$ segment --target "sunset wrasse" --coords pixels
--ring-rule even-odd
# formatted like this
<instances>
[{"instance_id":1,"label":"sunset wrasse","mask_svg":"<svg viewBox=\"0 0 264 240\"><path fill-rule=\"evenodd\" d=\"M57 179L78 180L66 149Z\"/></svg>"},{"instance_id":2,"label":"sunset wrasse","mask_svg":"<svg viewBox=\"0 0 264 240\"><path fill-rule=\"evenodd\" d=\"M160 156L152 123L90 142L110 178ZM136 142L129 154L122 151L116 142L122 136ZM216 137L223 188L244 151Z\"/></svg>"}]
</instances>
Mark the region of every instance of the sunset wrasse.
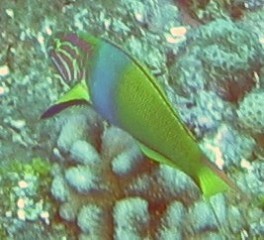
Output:
<instances>
[{"instance_id":1,"label":"sunset wrasse","mask_svg":"<svg viewBox=\"0 0 264 240\"><path fill-rule=\"evenodd\" d=\"M112 43L107 40L96 38L86 33L68 33L54 39L50 51L50 55L57 69L66 82L70 83L77 83L71 90L54 105L50 107L47 111L43 113L42 118L49 118L69 106L87 103L91 105L100 115L110 123L126 131L135 138L144 154L148 157L160 163L169 165L181 170L191 177L201 190L205 197L208 197L219 192L225 191L231 188L237 189L235 185L225 174L206 158L195 139L190 132L184 125L180 119L179 115L171 105L158 83L145 67L118 46Z\"/></svg>"}]
</instances>

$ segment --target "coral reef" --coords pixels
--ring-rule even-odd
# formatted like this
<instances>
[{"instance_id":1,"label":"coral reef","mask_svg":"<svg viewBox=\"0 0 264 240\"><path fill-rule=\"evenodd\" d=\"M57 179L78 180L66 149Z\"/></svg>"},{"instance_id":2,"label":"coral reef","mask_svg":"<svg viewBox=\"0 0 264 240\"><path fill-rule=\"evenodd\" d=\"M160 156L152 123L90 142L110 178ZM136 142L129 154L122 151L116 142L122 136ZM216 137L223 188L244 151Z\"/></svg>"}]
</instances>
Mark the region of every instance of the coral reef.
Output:
<instances>
[{"instance_id":1,"label":"coral reef","mask_svg":"<svg viewBox=\"0 0 264 240\"><path fill-rule=\"evenodd\" d=\"M254 11L264 7L264 0L237 0L233 1L227 0L217 0L219 1L213 0L192 0L190 1L186 1L186 5L192 16L198 19L203 22L209 22L220 18L225 19L231 18L235 20L239 20L243 17L247 10ZM184 0L179 2L185 2Z\"/></svg>"},{"instance_id":2,"label":"coral reef","mask_svg":"<svg viewBox=\"0 0 264 240\"><path fill-rule=\"evenodd\" d=\"M264 62L264 52L257 36L249 31L241 24L235 23L229 20L219 19L190 32L187 36L187 41L184 49L179 56L178 60L171 69L172 83L178 91L178 93L188 95L192 94L194 87L196 92L203 88L210 89L228 101L236 101L243 96L245 92L249 90L254 85L254 72L259 72ZM194 62L195 58L197 68L194 68L190 63ZM192 75L195 81L188 81Z\"/></svg>"},{"instance_id":3,"label":"coral reef","mask_svg":"<svg viewBox=\"0 0 264 240\"><path fill-rule=\"evenodd\" d=\"M249 217L251 209L245 208L245 202L230 196L218 195L208 201L202 200L198 189L189 177L177 170L163 165L159 165L142 156L134 140L121 130L106 124L89 108L80 108L66 112L62 119L67 115L66 122L62 122L57 144L54 151L57 162L53 170L54 177L51 192L55 199L60 203L59 214L62 219L79 227L79 239L170 239L220 239L224 236L240 237L244 235L259 236L259 223L254 216ZM245 178L239 170L247 171L246 164L254 169L257 167L243 160L251 159L256 143L250 136L242 134L230 124L222 124L223 120L234 121L237 112L232 102L239 102L246 92L250 90L255 83L254 72L258 72L262 62L262 49L258 36L249 32L242 24L234 23L229 19L221 19L196 29L189 30L186 37L187 41L183 41L179 52L179 45L167 46L162 43L159 47L160 38L152 34L153 29L158 32L162 30L153 23L153 19L160 15L160 11L153 11L153 15L146 15L142 5L128 1L123 3L132 10L127 17L139 22L139 29L143 30L144 25L149 31L142 32L132 27L126 28L123 24L127 19L121 19L106 26L111 33L102 33L99 26L99 35L106 36L119 43L124 39L123 44L128 51L147 65L156 76L166 69L166 53L178 54L177 62L170 69L173 89L163 83L170 98L195 134L203 139L201 146L210 158L221 168L228 170L232 165L232 177L238 180L244 191L255 196L262 194L262 190L249 191L251 181L259 182L249 176ZM165 72L158 81L162 81L169 74ZM129 36L132 30L136 32L137 36ZM260 212L262 207L255 207L256 212ZM176 62L173 57L169 63ZM154 43L150 45L151 38ZM243 231L248 228L253 230Z\"/></svg>"},{"instance_id":4,"label":"coral reef","mask_svg":"<svg viewBox=\"0 0 264 240\"><path fill-rule=\"evenodd\" d=\"M27 227L27 222L35 223L29 227L29 229L33 226L41 232L42 232L48 229L53 219L55 212L54 204L49 194L50 190L51 177L50 173L51 165L48 161L40 158L33 158L28 164L24 164L19 161L11 161L11 163L3 169L0 169L0 189L1 187L0 195L3 200L1 203L0 233L1 239L26 239L27 234L34 234L33 230L24 233L23 229ZM39 226L39 222L43 222L42 226ZM17 237L19 231L20 237Z\"/></svg>"},{"instance_id":5,"label":"coral reef","mask_svg":"<svg viewBox=\"0 0 264 240\"><path fill-rule=\"evenodd\" d=\"M250 136L244 133L240 132L233 127L229 125L225 124L221 124L218 128L216 132L212 134L203 140L202 144L209 154L211 159L215 159L213 160L218 163L217 159L222 159L223 165L219 162L221 168L229 166L237 166L237 167L241 166L241 161L244 159L251 159L256 146L255 140ZM224 153L220 156L219 155L220 153Z\"/></svg>"},{"instance_id":6,"label":"coral reef","mask_svg":"<svg viewBox=\"0 0 264 240\"><path fill-rule=\"evenodd\" d=\"M259 8L264 7L264 1L262 0L246 0L242 1L245 7L246 8L251 10L255 10Z\"/></svg>"},{"instance_id":7,"label":"coral reef","mask_svg":"<svg viewBox=\"0 0 264 240\"><path fill-rule=\"evenodd\" d=\"M144 238L153 239L166 239L170 237L174 239L200 239L205 239L213 234L220 235L240 234L243 228L251 223L252 218L248 221L242 221L233 231L227 228L229 218L233 221L238 221L242 214L249 214L244 209L243 212L232 204L239 204L233 198L229 199L220 194L207 201L202 200L198 189L189 177L180 171L164 165L160 165L142 156L135 142L128 134L113 126L105 126L100 135L100 143L96 148L87 136L85 141L84 132L92 127L87 121L86 125L76 124L83 128L77 135L73 134L72 146L81 144L87 149L92 149L90 157L96 156L96 161L87 161L89 155L80 158L80 154L76 154L77 160L72 155L72 147L68 146L68 151L58 146L61 155L54 167L53 171L54 177L52 185L52 196L61 203L59 213L61 218L71 223L75 222L80 227L79 239L140 239ZM64 141L69 143L69 129L75 132L76 123L94 114L92 110L88 109L75 109L72 116L63 124L59 138L60 146L65 146ZM238 146L241 155L249 152ZM93 127L101 124L93 122ZM228 144L227 140L223 138L222 141ZM232 154L227 152L228 157L237 153ZM101 119L94 117L95 122ZM233 130L227 130L227 135ZM237 174L236 178L241 177Z\"/></svg>"},{"instance_id":8,"label":"coral reef","mask_svg":"<svg viewBox=\"0 0 264 240\"><path fill-rule=\"evenodd\" d=\"M239 104L239 107L237 111L238 117L240 124L244 126L242 127L248 128L253 132L259 133L263 133L264 131L264 114L262 105L264 97L264 92L262 91L250 91Z\"/></svg>"},{"instance_id":9,"label":"coral reef","mask_svg":"<svg viewBox=\"0 0 264 240\"><path fill-rule=\"evenodd\" d=\"M0 239L24 240L29 239L76 239L78 234L80 239L119 239L131 236L135 239L247 239L263 239L263 223L264 196L263 191L263 157L258 153L257 158L255 147L264 148L252 139L253 124L246 133L243 128L238 130L234 126L237 121L244 122L243 117L236 118L236 111L240 112L253 84L261 92L264 85L264 69L260 70L254 64L262 64L261 52L263 48L264 26L263 1L229 1L231 5L240 2L246 7L231 8L227 1L201 1L193 11L203 21L196 21L185 14L181 5L174 5L184 1L159 0L139 1L130 0L66 1L54 0L16 1L0 0L1 19L0 86L0 156L1 160L0 191L1 200ZM46 42L57 32L84 30L96 36L101 36L116 42L149 68L164 88L175 106L193 131L202 141L203 150L237 182L240 188L253 196L251 203L241 201L234 196L220 194L207 201L201 199L199 191L190 178L181 172L166 166L156 164L143 157L133 139L117 128L108 126L90 109L77 109L65 111L57 126L53 121L43 122L37 121L41 112L63 92L69 87L57 76L48 59ZM49 173L50 163L42 160L35 163L30 161L35 155L53 161L52 182ZM204 22L211 21L218 17L225 18L207 25L201 26ZM173 87L166 85L170 76L173 80ZM230 15L234 19L239 20L234 23L228 20ZM9 168L9 163L15 162L16 167ZM57 202L51 200L49 190ZM226 27L215 24L223 22ZM58 216L53 214L58 207ZM223 62L219 61L219 56L223 58ZM212 66L206 61L212 61Z\"/></svg>"},{"instance_id":10,"label":"coral reef","mask_svg":"<svg viewBox=\"0 0 264 240\"><path fill-rule=\"evenodd\" d=\"M183 120L194 133L197 138L202 138L206 133L216 131L221 124L224 119L232 119L234 115L234 111L231 106L228 102L224 101L215 93L211 91L200 90L199 93L195 94L187 99L179 98L175 100L176 105L179 110Z\"/></svg>"}]
</instances>

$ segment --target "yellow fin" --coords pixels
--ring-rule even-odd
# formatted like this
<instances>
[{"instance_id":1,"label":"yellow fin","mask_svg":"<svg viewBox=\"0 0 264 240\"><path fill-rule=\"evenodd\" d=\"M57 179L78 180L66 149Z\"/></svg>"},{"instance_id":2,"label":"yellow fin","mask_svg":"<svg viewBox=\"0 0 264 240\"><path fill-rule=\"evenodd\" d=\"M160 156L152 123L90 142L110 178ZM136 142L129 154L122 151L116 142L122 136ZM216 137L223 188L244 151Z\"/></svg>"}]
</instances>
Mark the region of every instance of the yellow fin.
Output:
<instances>
[{"instance_id":1,"label":"yellow fin","mask_svg":"<svg viewBox=\"0 0 264 240\"><path fill-rule=\"evenodd\" d=\"M87 85L85 81L86 80L83 80L77 84L72 88L58 100L55 104L57 104L74 100L84 100L88 102L90 101L90 97Z\"/></svg>"},{"instance_id":2,"label":"yellow fin","mask_svg":"<svg viewBox=\"0 0 264 240\"><path fill-rule=\"evenodd\" d=\"M90 97L89 93L88 88L84 80L75 85L72 89L71 89L64 95L53 105L48 108L41 116L40 118L42 119L46 119L52 117L67 108L71 106L82 105L87 105L90 101Z\"/></svg>"},{"instance_id":3,"label":"yellow fin","mask_svg":"<svg viewBox=\"0 0 264 240\"><path fill-rule=\"evenodd\" d=\"M141 143L137 141L138 144L142 152L148 157L153 160L162 164L165 164L175 168L177 168L176 164L159 153L153 150Z\"/></svg>"},{"instance_id":4,"label":"yellow fin","mask_svg":"<svg viewBox=\"0 0 264 240\"><path fill-rule=\"evenodd\" d=\"M229 185L219 177L216 173L212 171L209 167L206 166L200 171L199 176L199 183L198 183L203 194L205 198L209 198L211 196L220 192L224 192L230 189Z\"/></svg>"},{"instance_id":5,"label":"yellow fin","mask_svg":"<svg viewBox=\"0 0 264 240\"><path fill-rule=\"evenodd\" d=\"M235 184L228 177L225 173L216 167L213 163L209 162L209 160L204 160L202 166L199 171L197 168L197 176L195 177L191 176L198 186L206 199L210 198L209 197L218 193L228 191L232 189L236 191L237 192L241 193L241 192ZM138 144L143 153L148 157L153 160L162 164L165 164L175 168L179 169L176 164L162 155L139 142L138 143Z\"/></svg>"},{"instance_id":6,"label":"yellow fin","mask_svg":"<svg viewBox=\"0 0 264 240\"><path fill-rule=\"evenodd\" d=\"M228 191L232 189L236 191L241 193L241 192L235 184L235 183L231 181L225 173L221 170L216 167L213 163L209 162L209 160L203 160L204 165L201 168L198 172L197 180L197 184L198 184L205 198L208 198L213 195L222 192Z\"/></svg>"}]
</instances>

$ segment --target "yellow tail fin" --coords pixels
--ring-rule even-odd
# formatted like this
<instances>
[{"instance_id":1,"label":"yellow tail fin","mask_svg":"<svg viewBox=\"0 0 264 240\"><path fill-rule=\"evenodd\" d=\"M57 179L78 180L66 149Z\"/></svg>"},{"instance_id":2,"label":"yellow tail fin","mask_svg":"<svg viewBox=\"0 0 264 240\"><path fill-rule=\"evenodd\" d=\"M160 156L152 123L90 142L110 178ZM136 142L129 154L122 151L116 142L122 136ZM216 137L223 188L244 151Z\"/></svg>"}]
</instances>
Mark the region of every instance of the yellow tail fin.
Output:
<instances>
[{"instance_id":1,"label":"yellow tail fin","mask_svg":"<svg viewBox=\"0 0 264 240\"><path fill-rule=\"evenodd\" d=\"M209 160L203 160L204 164L203 166L198 173L197 180L200 187L206 199L207 198L218 193L227 191L232 189L241 193L241 192L235 184L228 177L225 173L216 167L213 163L209 162Z\"/></svg>"}]
</instances>

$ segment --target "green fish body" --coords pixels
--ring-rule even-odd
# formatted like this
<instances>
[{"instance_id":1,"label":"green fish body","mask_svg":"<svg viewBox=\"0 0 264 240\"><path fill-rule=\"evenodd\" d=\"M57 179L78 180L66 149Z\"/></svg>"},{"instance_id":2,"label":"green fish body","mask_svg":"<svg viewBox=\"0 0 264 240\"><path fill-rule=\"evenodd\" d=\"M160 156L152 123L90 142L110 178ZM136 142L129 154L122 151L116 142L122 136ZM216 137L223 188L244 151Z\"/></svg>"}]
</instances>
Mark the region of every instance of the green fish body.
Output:
<instances>
[{"instance_id":1,"label":"green fish body","mask_svg":"<svg viewBox=\"0 0 264 240\"><path fill-rule=\"evenodd\" d=\"M110 123L117 126L126 131L136 139L144 154L155 161L175 167L183 171L193 179L206 197L236 187L227 176L209 161L202 152L194 137L181 121L178 114L171 105L163 91L155 79L143 65L139 63L128 54L116 45L106 40L94 38L94 37L84 33L70 34L56 40L57 44L52 48L51 53L52 58L57 68L66 81L79 81L75 88L55 105L50 108L43 114L43 118L49 117L60 111L66 107L76 104L81 104L85 101L89 102L98 113Z\"/></svg>"}]
</instances>

